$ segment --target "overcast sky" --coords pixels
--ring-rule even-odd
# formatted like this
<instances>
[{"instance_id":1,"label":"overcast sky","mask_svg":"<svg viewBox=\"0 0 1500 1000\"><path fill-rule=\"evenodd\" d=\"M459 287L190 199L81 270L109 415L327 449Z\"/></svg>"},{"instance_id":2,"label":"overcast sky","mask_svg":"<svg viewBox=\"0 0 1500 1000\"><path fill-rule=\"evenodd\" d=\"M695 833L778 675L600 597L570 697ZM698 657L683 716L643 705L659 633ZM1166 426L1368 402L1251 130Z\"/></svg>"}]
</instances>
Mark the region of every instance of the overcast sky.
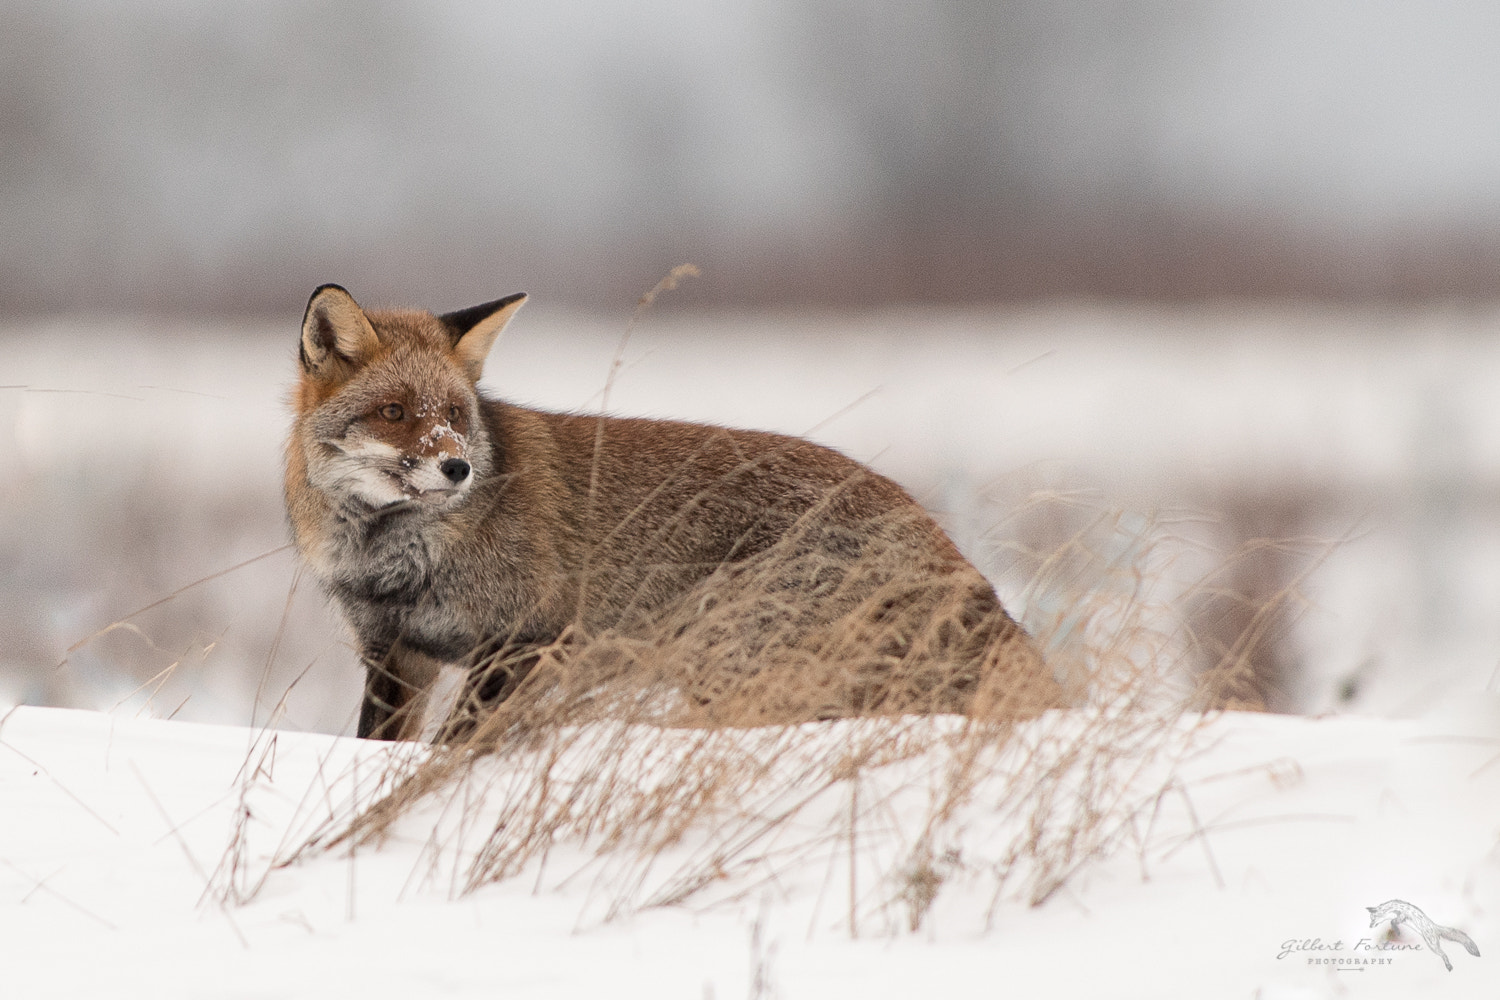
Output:
<instances>
[{"instance_id":1,"label":"overcast sky","mask_svg":"<svg viewBox=\"0 0 1500 1000\"><path fill-rule=\"evenodd\" d=\"M922 226L937 246L951 228L1009 225L1019 211L1034 231L1061 206L1095 214L1110 205L1211 218L1264 218L1338 234L1449 227L1487 230L1500 220L1500 6L1488 1L1304 0L1063 3L658 0L521 3L74 3L0 5L0 310L88 306L270 308L296 288L337 276L403 297L540 287L558 298L596 305L621 289L644 287L681 259L710 264L727 289L779 256L808 265Z\"/></svg>"}]
</instances>

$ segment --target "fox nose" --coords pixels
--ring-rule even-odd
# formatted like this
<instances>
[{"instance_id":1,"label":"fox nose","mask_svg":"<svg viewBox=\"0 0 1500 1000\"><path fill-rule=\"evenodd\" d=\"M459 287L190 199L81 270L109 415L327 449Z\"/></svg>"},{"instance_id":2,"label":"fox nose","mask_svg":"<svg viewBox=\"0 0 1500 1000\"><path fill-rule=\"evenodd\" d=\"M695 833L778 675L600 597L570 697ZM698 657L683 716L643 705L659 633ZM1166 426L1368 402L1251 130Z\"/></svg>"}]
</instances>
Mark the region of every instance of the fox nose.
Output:
<instances>
[{"instance_id":1,"label":"fox nose","mask_svg":"<svg viewBox=\"0 0 1500 1000\"><path fill-rule=\"evenodd\" d=\"M462 482L468 477L471 471L470 463L462 459L456 458L450 458L445 460L440 464L439 468L443 475L456 485Z\"/></svg>"}]
</instances>

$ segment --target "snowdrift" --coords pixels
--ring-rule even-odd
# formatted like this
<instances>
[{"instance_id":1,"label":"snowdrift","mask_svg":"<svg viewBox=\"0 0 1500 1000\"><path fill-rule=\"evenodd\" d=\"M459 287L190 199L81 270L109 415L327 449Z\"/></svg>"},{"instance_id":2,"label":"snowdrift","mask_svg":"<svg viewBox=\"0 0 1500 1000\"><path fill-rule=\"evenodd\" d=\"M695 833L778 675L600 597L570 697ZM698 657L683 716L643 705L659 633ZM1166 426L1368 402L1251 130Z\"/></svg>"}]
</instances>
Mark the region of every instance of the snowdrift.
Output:
<instances>
[{"instance_id":1,"label":"snowdrift","mask_svg":"<svg viewBox=\"0 0 1500 1000\"><path fill-rule=\"evenodd\" d=\"M456 792L407 813L370 844L334 835L355 809L427 751L320 735L127 718L65 709L13 708L0 725L0 925L8 997L470 996L1081 996L1143 997L1494 996L1500 985L1500 850L1500 699L1485 694L1415 720L1311 719L1239 713L1178 718L1150 761L1119 786L1113 825L1038 906L1026 878L997 879L1019 813L999 808L1018 770L999 759L973 787L922 872L897 855L911 845L960 720L931 720L915 742L814 789L779 779L785 798L746 796L672 838L606 837L603 825L568 827L504 877L465 883L512 781L536 766L519 755L483 759ZM857 743L861 722L808 726L809 738L779 745L772 729L726 734L794 775L816 749ZM645 789L661 762L694 750L691 730L613 733L602 724L575 744L652 750L629 764ZM1368 909L1396 898L1474 939L1481 956L1445 942L1451 972L1410 925L1371 927ZM737 853L721 849L780 807L790 815ZM1032 736L1089 724L1075 712L1041 721ZM714 857L723 869L675 894ZM569 761L556 758L544 771L566 785Z\"/></svg>"}]
</instances>

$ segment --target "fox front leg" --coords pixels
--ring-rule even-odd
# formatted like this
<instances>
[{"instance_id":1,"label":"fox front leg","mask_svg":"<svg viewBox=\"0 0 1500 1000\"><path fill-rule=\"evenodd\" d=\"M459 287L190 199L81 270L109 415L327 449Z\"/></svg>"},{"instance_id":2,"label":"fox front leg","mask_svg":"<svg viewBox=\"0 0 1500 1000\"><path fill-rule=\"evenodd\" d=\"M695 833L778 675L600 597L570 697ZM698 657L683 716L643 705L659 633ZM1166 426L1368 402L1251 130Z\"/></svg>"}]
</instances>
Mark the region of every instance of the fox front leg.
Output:
<instances>
[{"instance_id":1,"label":"fox front leg","mask_svg":"<svg viewBox=\"0 0 1500 1000\"><path fill-rule=\"evenodd\" d=\"M434 662L396 642L386 650L368 649L361 657L366 670L366 679L357 732L360 738L383 740L414 739L420 736L428 692L439 671Z\"/></svg>"},{"instance_id":2,"label":"fox front leg","mask_svg":"<svg viewBox=\"0 0 1500 1000\"><path fill-rule=\"evenodd\" d=\"M532 672L544 656L549 644L514 641L502 643L477 658L478 662L468 669L452 711L436 738L438 742L454 744L467 742L473 738L484 718L494 712Z\"/></svg>"}]
</instances>

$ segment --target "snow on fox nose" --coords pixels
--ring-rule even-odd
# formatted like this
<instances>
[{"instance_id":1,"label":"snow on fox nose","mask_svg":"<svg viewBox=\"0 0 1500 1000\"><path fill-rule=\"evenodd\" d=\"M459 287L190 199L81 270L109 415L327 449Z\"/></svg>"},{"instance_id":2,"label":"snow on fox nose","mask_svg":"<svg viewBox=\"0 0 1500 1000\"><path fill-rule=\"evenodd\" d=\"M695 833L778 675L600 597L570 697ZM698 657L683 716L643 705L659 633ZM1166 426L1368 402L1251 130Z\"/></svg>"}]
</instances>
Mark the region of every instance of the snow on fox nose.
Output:
<instances>
[{"instance_id":1,"label":"snow on fox nose","mask_svg":"<svg viewBox=\"0 0 1500 1000\"><path fill-rule=\"evenodd\" d=\"M413 465L422 469L412 481L419 489L433 489L442 490L463 487L470 478L472 467L466 456L467 442L463 434L454 428L451 409L424 402L417 410L417 434L409 453L413 459ZM446 410L448 418L441 416Z\"/></svg>"},{"instance_id":2,"label":"snow on fox nose","mask_svg":"<svg viewBox=\"0 0 1500 1000\"><path fill-rule=\"evenodd\" d=\"M418 410L419 431L414 450L424 458L437 458L441 460L462 456L466 449L467 443L463 435L455 430L450 419L439 419L428 415L434 409L424 405Z\"/></svg>"},{"instance_id":3,"label":"snow on fox nose","mask_svg":"<svg viewBox=\"0 0 1500 1000\"><path fill-rule=\"evenodd\" d=\"M433 426L417 439L415 451L424 457L451 457L464 451L465 441L448 423L444 422Z\"/></svg>"}]
</instances>

